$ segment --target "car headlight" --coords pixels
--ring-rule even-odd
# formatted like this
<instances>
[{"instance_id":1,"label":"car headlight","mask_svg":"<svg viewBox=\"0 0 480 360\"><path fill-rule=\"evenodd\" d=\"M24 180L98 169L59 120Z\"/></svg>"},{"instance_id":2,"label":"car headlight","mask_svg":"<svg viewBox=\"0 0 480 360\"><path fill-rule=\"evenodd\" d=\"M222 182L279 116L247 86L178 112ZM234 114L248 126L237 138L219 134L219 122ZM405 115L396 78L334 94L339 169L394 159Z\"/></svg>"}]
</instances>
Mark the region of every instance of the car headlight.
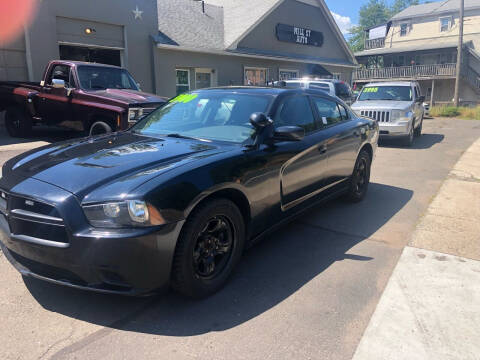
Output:
<instances>
[{"instance_id":1,"label":"car headlight","mask_svg":"<svg viewBox=\"0 0 480 360\"><path fill-rule=\"evenodd\" d=\"M392 113L392 121L394 122L399 120L403 120L408 121L413 115L414 114L410 111L404 110L393 110Z\"/></svg>"},{"instance_id":2,"label":"car headlight","mask_svg":"<svg viewBox=\"0 0 480 360\"><path fill-rule=\"evenodd\" d=\"M138 121L143 115L143 108L129 108L128 115L128 120L129 122L134 123Z\"/></svg>"},{"instance_id":3,"label":"car headlight","mask_svg":"<svg viewBox=\"0 0 480 360\"><path fill-rule=\"evenodd\" d=\"M138 227L152 226L165 224L165 221L157 209L150 204L139 200L126 200L128 201L113 202L91 205L87 205L83 206L83 210L90 224L95 227L106 228L117 228L133 226Z\"/></svg>"}]
</instances>

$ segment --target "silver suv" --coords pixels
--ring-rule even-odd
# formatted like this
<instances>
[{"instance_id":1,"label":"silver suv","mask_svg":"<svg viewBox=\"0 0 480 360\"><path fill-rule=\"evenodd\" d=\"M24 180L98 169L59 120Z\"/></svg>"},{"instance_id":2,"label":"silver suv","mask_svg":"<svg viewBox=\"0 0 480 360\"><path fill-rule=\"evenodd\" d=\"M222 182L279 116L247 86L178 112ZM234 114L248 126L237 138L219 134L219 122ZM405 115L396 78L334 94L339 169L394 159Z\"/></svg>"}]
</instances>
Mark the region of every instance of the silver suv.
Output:
<instances>
[{"instance_id":1,"label":"silver suv","mask_svg":"<svg viewBox=\"0 0 480 360\"><path fill-rule=\"evenodd\" d=\"M355 98L351 89L349 85L343 81L335 79L310 79L307 78L303 79L295 79L279 81L275 82L275 86L279 86L283 87L294 88L315 89L322 90L326 92L332 96L336 96L342 100L349 105L351 105Z\"/></svg>"},{"instance_id":2,"label":"silver suv","mask_svg":"<svg viewBox=\"0 0 480 360\"><path fill-rule=\"evenodd\" d=\"M413 144L414 136L421 136L424 114L424 108L423 104L425 97L421 95L419 86L417 82L380 82L378 83L370 83L365 86L358 96L357 101L351 106L353 110L362 116L373 118L378 122L380 130L380 137L391 136L402 136L405 144L409 146Z\"/></svg>"}]
</instances>

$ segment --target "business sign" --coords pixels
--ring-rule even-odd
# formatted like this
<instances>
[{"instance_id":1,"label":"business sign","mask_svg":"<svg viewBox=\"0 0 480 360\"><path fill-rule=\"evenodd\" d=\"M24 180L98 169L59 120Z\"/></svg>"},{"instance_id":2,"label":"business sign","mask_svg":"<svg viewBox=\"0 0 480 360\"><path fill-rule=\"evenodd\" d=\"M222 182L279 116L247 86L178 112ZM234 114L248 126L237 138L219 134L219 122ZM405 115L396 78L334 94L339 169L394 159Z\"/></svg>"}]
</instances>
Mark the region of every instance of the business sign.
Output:
<instances>
[{"instance_id":1,"label":"business sign","mask_svg":"<svg viewBox=\"0 0 480 360\"><path fill-rule=\"evenodd\" d=\"M383 25L378 27L370 29L369 32L369 40L370 40L387 37L386 36L387 32L387 25Z\"/></svg>"},{"instance_id":2,"label":"business sign","mask_svg":"<svg viewBox=\"0 0 480 360\"><path fill-rule=\"evenodd\" d=\"M282 24L277 24L276 29L276 35L278 40L281 41L305 45L321 47L324 40L323 33L309 29L290 25Z\"/></svg>"}]
</instances>

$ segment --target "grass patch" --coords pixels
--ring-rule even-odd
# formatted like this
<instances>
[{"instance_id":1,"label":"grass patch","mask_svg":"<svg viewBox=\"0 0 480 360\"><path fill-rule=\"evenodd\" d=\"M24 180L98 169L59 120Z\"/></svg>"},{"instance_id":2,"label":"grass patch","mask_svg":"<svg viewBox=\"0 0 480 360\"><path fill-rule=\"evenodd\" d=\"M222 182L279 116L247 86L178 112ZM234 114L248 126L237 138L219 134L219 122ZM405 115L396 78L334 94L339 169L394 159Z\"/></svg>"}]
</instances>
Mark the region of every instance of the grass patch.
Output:
<instances>
[{"instance_id":1,"label":"grass patch","mask_svg":"<svg viewBox=\"0 0 480 360\"><path fill-rule=\"evenodd\" d=\"M480 106L474 107L465 107L443 106L435 106L430 109L430 115L434 117L457 117L463 119L480 120Z\"/></svg>"}]
</instances>

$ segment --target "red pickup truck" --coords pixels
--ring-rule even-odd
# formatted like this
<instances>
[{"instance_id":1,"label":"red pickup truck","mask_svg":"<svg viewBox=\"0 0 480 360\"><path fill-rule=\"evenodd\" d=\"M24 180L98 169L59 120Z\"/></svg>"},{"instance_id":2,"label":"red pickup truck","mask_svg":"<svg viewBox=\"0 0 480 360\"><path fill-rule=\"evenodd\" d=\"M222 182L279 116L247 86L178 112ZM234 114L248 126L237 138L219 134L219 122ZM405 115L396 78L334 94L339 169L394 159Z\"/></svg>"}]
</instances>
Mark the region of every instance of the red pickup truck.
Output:
<instances>
[{"instance_id":1,"label":"red pickup truck","mask_svg":"<svg viewBox=\"0 0 480 360\"><path fill-rule=\"evenodd\" d=\"M126 129L143 116L149 113L159 106L165 103L166 99L152 94L141 92L138 85L126 69L108 65L70 61L50 61L44 73L43 79L40 83L22 82L0 82L0 111L6 110L5 117L5 125L8 132L11 136L18 137L27 136L34 125L40 124L65 127L83 132L89 135L93 135Z\"/></svg>"}]
</instances>

